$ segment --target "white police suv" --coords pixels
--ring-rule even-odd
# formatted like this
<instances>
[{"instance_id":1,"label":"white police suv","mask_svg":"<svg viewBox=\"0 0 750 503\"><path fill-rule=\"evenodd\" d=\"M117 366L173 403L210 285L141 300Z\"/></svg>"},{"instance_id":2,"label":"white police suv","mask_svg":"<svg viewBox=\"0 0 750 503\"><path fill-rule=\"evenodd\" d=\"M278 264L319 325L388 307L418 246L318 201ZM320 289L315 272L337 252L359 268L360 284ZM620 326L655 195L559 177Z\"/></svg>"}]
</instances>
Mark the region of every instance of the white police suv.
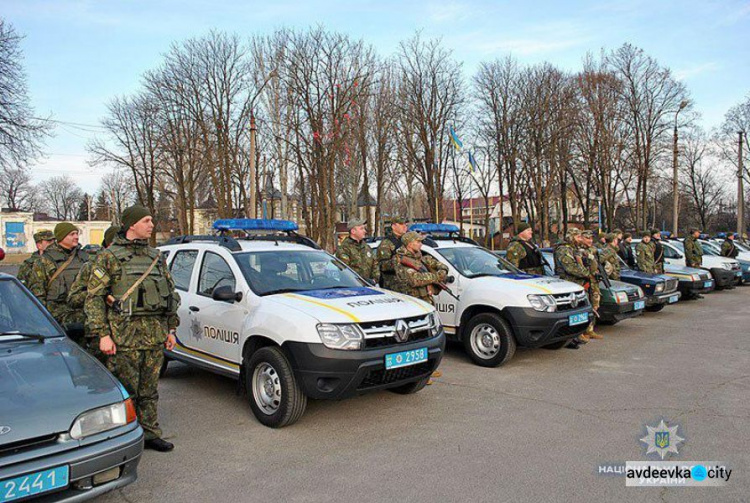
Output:
<instances>
[{"instance_id":1,"label":"white police suv","mask_svg":"<svg viewBox=\"0 0 750 503\"><path fill-rule=\"evenodd\" d=\"M410 230L429 234L423 243L422 252L445 264L449 268L448 286L450 292L442 291L436 298L437 308L447 337L461 341L472 360L479 365L489 367L499 366L512 358L517 346L559 349L587 328L593 312L582 286L556 278L525 274L503 259L469 239L460 237L458 226L447 224L413 224ZM370 245L376 247L379 243L375 241Z\"/></svg>"},{"instance_id":2,"label":"white police suv","mask_svg":"<svg viewBox=\"0 0 750 503\"><path fill-rule=\"evenodd\" d=\"M314 242L296 233L297 227L293 222L276 220L233 219L216 221L213 228L235 236L186 236L175 238L160 248L165 255L181 299L178 343L174 350L165 352L167 357L240 379L246 389L252 411L260 422L273 428L293 424L304 413L307 399L340 399L370 391L385 389L404 394L416 392L423 388L442 358L445 342L443 328L433 307L414 298L373 287L337 259L319 248Z\"/></svg>"}]
</instances>

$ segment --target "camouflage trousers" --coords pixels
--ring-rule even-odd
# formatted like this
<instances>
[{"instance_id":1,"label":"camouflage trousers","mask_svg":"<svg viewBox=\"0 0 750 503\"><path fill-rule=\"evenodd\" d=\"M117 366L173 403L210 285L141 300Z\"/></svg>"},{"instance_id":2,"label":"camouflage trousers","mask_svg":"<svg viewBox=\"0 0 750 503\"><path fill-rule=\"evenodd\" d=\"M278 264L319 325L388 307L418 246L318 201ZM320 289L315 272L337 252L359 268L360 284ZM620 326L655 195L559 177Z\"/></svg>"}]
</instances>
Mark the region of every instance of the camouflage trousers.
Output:
<instances>
[{"instance_id":1,"label":"camouflage trousers","mask_svg":"<svg viewBox=\"0 0 750 503\"><path fill-rule=\"evenodd\" d=\"M587 291L591 305L594 310L598 311L600 305L601 297L601 293L600 289L598 285L595 286L592 281L592 284L588 291ZM584 334L589 335L594 332L595 323L596 319L596 315L593 315L591 321Z\"/></svg>"},{"instance_id":2,"label":"camouflage trousers","mask_svg":"<svg viewBox=\"0 0 750 503\"><path fill-rule=\"evenodd\" d=\"M122 350L118 348L117 353L108 357L107 364L108 369L118 378L133 399L139 422L145 432L146 440L161 438L162 432L159 427L157 414L159 373L163 362L163 352L161 348L141 350Z\"/></svg>"}]
</instances>

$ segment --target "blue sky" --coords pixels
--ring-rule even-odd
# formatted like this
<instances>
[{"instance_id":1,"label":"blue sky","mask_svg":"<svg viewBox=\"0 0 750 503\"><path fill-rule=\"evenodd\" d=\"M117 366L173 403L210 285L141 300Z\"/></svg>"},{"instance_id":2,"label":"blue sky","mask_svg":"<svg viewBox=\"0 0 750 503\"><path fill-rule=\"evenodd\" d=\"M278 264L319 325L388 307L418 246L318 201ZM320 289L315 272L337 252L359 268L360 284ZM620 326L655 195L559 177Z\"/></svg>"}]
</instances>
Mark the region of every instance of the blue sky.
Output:
<instances>
[{"instance_id":1,"label":"blue sky","mask_svg":"<svg viewBox=\"0 0 750 503\"><path fill-rule=\"evenodd\" d=\"M171 43L216 29L248 35L270 32L279 27L304 28L318 24L371 42L382 56L394 53L399 41L408 38L419 28L427 37L439 37L463 64L467 77L473 74L479 62L513 54L523 63L550 62L566 70L579 70L582 57L588 52L615 48L626 42L639 46L670 68L686 83L707 128L718 125L727 109L750 93L750 70L748 50L750 39L750 0L614 1L548 1L416 0L412 2L372 1L321 1L123 0L3 0L0 14L26 36L23 46L32 102L40 116L50 115L56 120L97 125L110 98L137 90L141 73L157 65ZM94 132L62 125L47 143L47 157L33 166L36 180L67 172L87 191L96 190L101 172L88 167L84 145Z\"/></svg>"}]
</instances>

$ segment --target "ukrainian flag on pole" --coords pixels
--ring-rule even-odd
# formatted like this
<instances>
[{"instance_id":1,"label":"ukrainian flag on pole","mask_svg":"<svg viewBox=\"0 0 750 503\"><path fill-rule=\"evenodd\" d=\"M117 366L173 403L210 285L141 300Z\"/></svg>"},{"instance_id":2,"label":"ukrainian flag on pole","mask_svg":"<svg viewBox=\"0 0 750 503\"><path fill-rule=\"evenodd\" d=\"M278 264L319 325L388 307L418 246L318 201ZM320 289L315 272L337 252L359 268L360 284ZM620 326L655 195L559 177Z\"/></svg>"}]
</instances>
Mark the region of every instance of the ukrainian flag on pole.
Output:
<instances>
[{"instance_id":1,"label":"ukrainian flag on pole","mask_svg":"<svg viewBox=\"0 0 750 503\"><path fill-rule=\"evenodd\" d=\"M452 126L449 126L449 134L452 142L456 150L460 151L463 147L463 143L461 142Z\"/></svg>"},{"instance_id":2,"label":"ukrainian flag on pole","mask_svg":"<svg viewBox=\"0 0 750 503\"><path fill-rule=\"evenodd\" d=\"M476 171L477 167L477 163L474 157L471 152L468 152L468 158L469 166L470 170L472 173Z\"/></svg>"}]
</instances>

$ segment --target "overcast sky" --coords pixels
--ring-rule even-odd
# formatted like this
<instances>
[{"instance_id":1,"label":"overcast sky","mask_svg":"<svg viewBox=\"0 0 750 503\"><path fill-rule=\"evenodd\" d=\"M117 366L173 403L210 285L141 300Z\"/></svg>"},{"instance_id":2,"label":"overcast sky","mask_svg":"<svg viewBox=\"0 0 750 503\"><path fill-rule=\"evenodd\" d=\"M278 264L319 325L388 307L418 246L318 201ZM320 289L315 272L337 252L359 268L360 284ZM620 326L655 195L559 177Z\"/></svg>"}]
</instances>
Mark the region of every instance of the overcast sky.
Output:
<instances>
[{"instance_id":1,"label":"overcast sky","mask_svg":"<svg viewBox=\"0 0 750 503\"><path fill-rule=\"evenodd\" d=\"M418 28L428 37L440 37L462 63L467 77L474 73L479 62L513 54L523 63L548 61L566 70L578 70L585 54L632 43L660 61L685 82L707 129L719 125L727 109L750 94L750 0L614 1L453 1L449 0L411 1L325 1L117 0L2 0L1 15L26 37L22 43L31 99L38 115L81 125L59 124L52 139L47 141L47 158L32 167L37 180L64 173L72 175L85 191L96 191L100 173L88 167L85 145L97 130L84 125L97 125L110 98L137 90L141 73L157 65L172 42L204 34L213 29L249 35L268 33L279 27L305 28L318 24L371 42L382 56L394 53L399 41L411 37Z\"/></svg>"}]
</instances>

